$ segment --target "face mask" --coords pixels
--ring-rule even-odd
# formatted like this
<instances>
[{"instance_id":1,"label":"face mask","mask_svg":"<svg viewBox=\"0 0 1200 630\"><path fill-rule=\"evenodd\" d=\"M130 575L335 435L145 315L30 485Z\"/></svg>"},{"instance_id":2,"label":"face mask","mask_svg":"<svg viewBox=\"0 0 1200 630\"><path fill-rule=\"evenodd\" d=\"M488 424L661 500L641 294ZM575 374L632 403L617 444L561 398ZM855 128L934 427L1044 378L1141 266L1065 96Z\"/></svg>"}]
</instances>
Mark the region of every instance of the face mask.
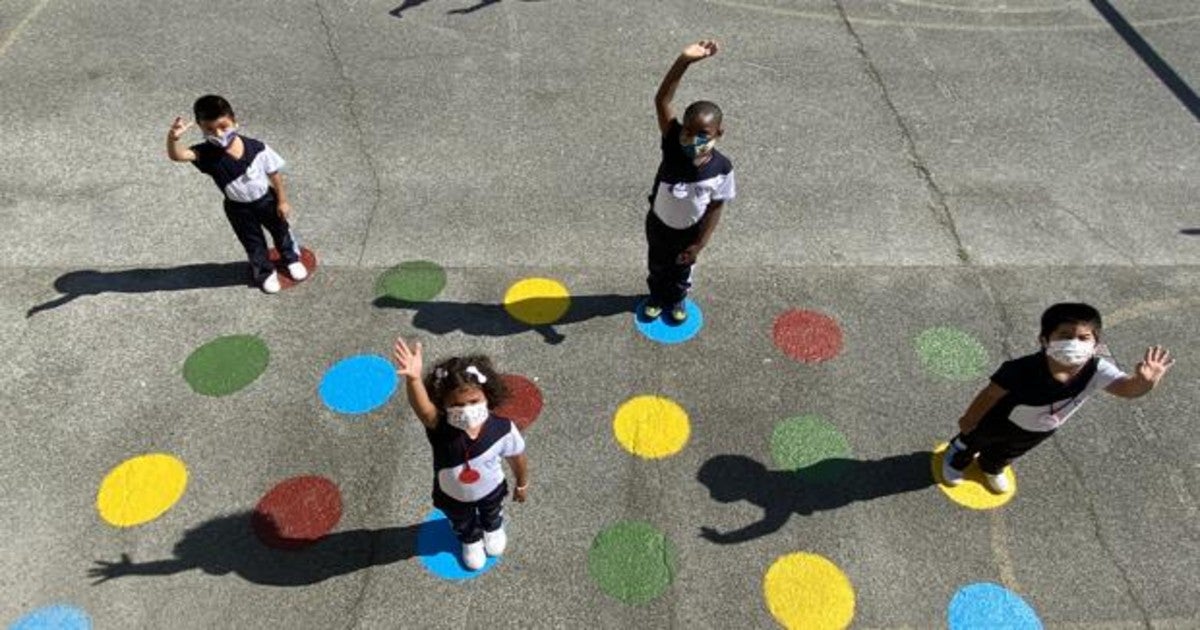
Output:
<instances>
[{"instance_id":1,"label":"face mask","mask_svg":"<svg viewBox=\"0 0 1200 630\"><path fill-rule=\"evenodd\" d=\"M209 142L226 149L232 142L236 134L236 131L231 129L223 134L209 135L205 135L205 139Z\"/></svg>"},{"instance_id":2,"label":"face mask","mask_svg":"<svg viewBox=\"0 0 1200 630\"><path fill-rule=\"evenodd\" d=\"M447 408L447 420L450 425L461 430L473 429L480 426L486 421L489 416L489 411L486 403L481 402L475 404L458 407L451 407Z\"/></svg>"},{"instance_id":3,"label":"face mask","mask_svg":"<svg viewBox=\"0 0 1200 630\"><path fill-rule=\"evenodd\" d=\"M694 160L701 159L712 150L715 145L715 139L710 138L705 134L699 134L693 137L681 136L681 143L683 151L688 157Z\"/></svg>"},{"instance_id":4,"label":"face mask","mask_svg":"<svg viewBox=\"0 0 1200 630\"><path fill-rule=\"evenodd\" d=\"M1046 347L1046 354L1059 363L1072 366L1079 366L1091 359L1095 351L1095 343L1090 341L1082 341L1075 339L1052 341Z\"/></svg>"}]
</instances>

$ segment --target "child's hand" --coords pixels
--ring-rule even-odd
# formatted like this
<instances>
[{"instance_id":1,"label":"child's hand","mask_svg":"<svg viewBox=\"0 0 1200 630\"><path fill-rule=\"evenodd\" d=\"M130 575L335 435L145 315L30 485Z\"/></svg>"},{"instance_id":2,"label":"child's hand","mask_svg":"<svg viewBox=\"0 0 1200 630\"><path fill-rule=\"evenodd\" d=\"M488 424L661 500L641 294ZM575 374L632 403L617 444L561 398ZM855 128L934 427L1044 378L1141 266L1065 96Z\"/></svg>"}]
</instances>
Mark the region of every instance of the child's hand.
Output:
<instances>
[{"instance_id":1,"label":"child's hand","mask_svg":"<svg viewBox=\"0 0 1200 630\"><path fill-rule=\"evenodd\" d=\"M285 221L289 221L292 216L292 208L289 202L285 201L280 201L277 206L277 210L279 217Z\"/></svg>"},{"instance_id":2,"label":"child's hand","mask_svg":"<svg viewBox=\"0 0 1200 630\"><path fill-rule=\"evenodd\" d=\"M169 130L168 137L173 141L178 141L189 128L194 124L190 121L185 122L183 117L176 116Z\"/></svg>"},{"instance_id":3,"label":"child's hand","mask_svg":"<svg viewBox=\"0 0 1200 630\"><path fill-rule=\"evenodd\" d=\"M416 342L412 350L411 350L402 338L397 338L394 348L393 355L399 367L397 374L406 378L420 380L423 368L422 351L422 343Z\"/></svg>"},{"instance_id":4,"label":"child's hand","mask_svg":"<svg viewBox=\"0 0 1200 630\"><path fill-rule=\"evenodd\" d=\"M689 62L695 62L715 55L719 52L720 48L719 44L714 40L702 40L694 44L689 45L682 51L681 56Z\"/></svg>"},{"instance_id":5,"label":"child's hand","mask_svg":"<svg viewBox=\"0 0 1200 630\"><path fill-rule=\"evenodd\" d=\"M1153 346L1148 348L1142 361L1137 364L1136 369L1138 376L1152 383L1157 383L1174 363L1174 359L1170 357L1169 353L1163 346Z\"/></svg>"},{"instance_id":6,"label":"child's hand","mask_svg":"<svg viewBox=\"0 0 1200 630\"><path fill-rule=\"evenodd\" d=\"M682 251L677 257L677 264L684 265L694 265L701 249L698 245L691 245Z\"/></svg>"},{"instance_id":7,"label":"child's hand","mask_svg":"<svg viewBox=\"0 0 1200 630\"><path fill-rule=\"evenodd\" d=\"M522 503L526 501L527 495L527 488L518 486L514 488L513 495L513 500Z\"/></svg>"}]
</instances>

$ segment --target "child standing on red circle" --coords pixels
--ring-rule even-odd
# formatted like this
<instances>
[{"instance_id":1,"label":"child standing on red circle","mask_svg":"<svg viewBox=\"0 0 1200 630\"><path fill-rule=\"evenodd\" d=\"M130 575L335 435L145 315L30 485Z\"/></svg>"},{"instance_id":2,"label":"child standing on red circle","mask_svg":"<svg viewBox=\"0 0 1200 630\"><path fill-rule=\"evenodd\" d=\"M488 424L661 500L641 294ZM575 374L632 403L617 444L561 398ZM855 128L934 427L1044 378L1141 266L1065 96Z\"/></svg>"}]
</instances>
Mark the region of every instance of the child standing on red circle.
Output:
<instances>
[{"instance_id":1,"label":"child standing on red circle","mask_svg":"<svg viewBox=\"0 0 1200 630\"><path fill-rule=\"evenodd\" d=\"M502 504L509 488L499 460L506 459L516 478L513 500L524 503L528 486L528 469L524 441L514 422L490 412L507 398L508 392L488 357L481 355L451 358L440 362L423 378L422 345L418 342L410 349L403 339L396 339L394 357L399 367L397 373L405 379L408 402L424 427L433 452L435 475L432 497L434 505L446 515L456 536L462 544L462 561L472 571L482 569L488 556L499 556L505 551L507 539L503 524Z\"/></svg>"}]
</instances>

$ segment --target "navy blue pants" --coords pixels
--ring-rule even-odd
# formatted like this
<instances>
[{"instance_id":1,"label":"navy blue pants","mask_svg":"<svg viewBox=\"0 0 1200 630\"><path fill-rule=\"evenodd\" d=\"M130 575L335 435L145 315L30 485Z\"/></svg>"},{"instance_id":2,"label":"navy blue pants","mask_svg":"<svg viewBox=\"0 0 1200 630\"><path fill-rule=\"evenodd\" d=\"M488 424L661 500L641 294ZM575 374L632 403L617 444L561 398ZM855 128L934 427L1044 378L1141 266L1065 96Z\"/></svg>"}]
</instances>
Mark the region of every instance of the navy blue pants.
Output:
<instances>
[{"instance_id":1,"label":"navy blue pants","mask_svg":"<svg viewBox=\"0 0 1200 630\"><path fill-rule=\"evenodd\" d=\"M272 239L284 262L289 264L300 260L300 247L291 234L289 224L278 215L278 201L272 189L267 194L255 202L243 203L226 199L224 206L226 216L235 234L245 250L250 263L254 283L260 286L275 269L269 258L269 249L263 233L264 227L271 235Z\"/></svg>"},{"instance_id":2,"label":"navy blue pants","mask_svg":"<svg viewBox=\"0 0 1200 630\"><path fill-rule=\"evenodd\" d=\"M957 470L964 470L977 454L980 469L989 474L1000 474L1007 465L1053 435L1054 431L1036 432L1025 430L1006 418L986 418L969 434L959 434L956 438L966 445L966 450L958 451L951 460L950 465Z\"/></svg>"},{"instance_id":3,"label":"navy blue pants","mask_svg":"<svg viewBox=\"0 0 1200 630\"><path fill-rule=\"evenodd\" d=\"M669 227L651 210L647 215L645 223L646 235L648 243L648 262L649 274L647 280L651 301L663 307L670 307L683 301L691 286L692 265L678 264L677 257L687 248L698 241L700 230L700 223L681 230Z\"/></svg>"},{"instance_id":4,"label":"navy blue pants","mask_svg":"<svg viewBox=\"0 0 1200 630\"><path fill-rule=\"evenodd\" d=\"M478 501L465 503L456 500L435 488L433 496L435 506L446 515L457 538L465 545L481 541L484 532L491 532L500 529L503 523L502 504L508 490L506 482L502 482L494 491Z\"/></svg>"}]
</instances>

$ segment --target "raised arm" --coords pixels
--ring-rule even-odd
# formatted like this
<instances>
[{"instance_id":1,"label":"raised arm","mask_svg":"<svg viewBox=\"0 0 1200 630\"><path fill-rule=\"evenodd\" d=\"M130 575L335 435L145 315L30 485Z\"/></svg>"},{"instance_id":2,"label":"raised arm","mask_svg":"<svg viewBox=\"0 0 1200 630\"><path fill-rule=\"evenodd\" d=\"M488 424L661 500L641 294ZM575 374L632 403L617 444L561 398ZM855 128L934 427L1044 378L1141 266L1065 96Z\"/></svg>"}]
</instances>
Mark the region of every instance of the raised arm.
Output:
<instances>
[{"instance_id":1,"label":"raised arm","mask_svg":"<svg viewBox=\"0 0 1200 630\"><path fill-rule=\"evenodd\" d=\"M401 337L395 343L393 355L398 365L397 374L405 379L406 392L409 403L417 417L426 428L433 429L437 424L437 410L430 398L421 377L423 367L422 346L418 341L411 350Z\"/></svg>"},{"instance_id":2,"label":"raised arm","mask_svg":"<svg viewBox=\"0 0 1200 630\"><path fill-rule=\"evenodd\" d=\"M1160 346L1153 346L1148 348L1141 362L1139 362L1133 375L1116 380L1105 388L1111 394L1126 398L1135 398L1144 395L1154 388L1174 362L1166 349Z\"/></svg>"},{"instance_id":3,"label":"raised arm","mask_svg":"<svg viewBox=\"0 0 1200 630\"><path fill-rule=\"evenodd\" d=\"M717 54L720 49L718 43L712 40L702 40L686 47L676 59L662 80L654 98L658 123L661 133L665 134L669 128L671 122L676 116L672 103L675 92L684 73L689 65L695 62Z\"/></svg>"},{"instance_id":4,"label":"raised arm","mask_svg":"<svg viewBox=\"0 0 1200 630\"><path fill-rule=\"evenodd\" d=\"M979 423L987 412L1002 398L1006 395L1007 391L993 382L989 382L974 398L958 422L961 433L970 433Z\"/></svg>"},{"instance_id":5,"label":"raised arm","mask_svg":"<svg viewBox=\"0 0 1200 630\"><path fill-rule=\"evenodd\" d=\"M194 151L180 142L182 135L194 124L190 122L185 122L183 118L177 116L174 120L168 132L167 139L167 153L170 160L177 162L188 162L195 161L197 157Z\"/></svg>"}]
</instances>

